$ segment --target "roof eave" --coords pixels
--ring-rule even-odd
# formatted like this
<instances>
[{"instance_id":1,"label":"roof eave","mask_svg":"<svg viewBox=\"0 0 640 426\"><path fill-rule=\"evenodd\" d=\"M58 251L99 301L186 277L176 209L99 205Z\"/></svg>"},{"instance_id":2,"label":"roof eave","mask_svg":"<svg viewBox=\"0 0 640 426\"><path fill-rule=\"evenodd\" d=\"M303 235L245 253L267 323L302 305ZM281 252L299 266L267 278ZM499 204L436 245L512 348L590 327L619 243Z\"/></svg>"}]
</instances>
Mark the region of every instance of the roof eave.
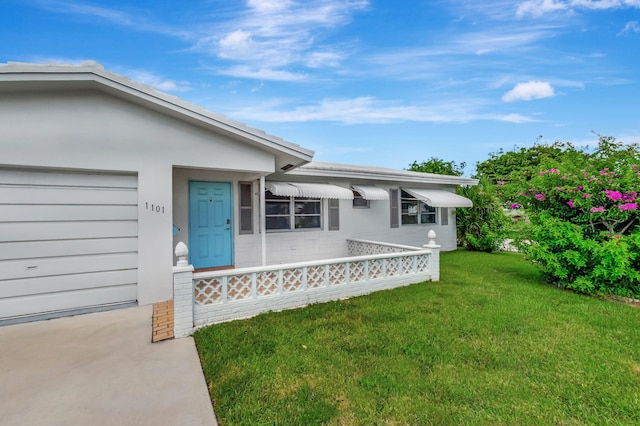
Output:
<instances>
[{"instance_id":1,"label":"roof eave","mask_svg":"<svg viewBox=\"0 0 640 426\"><path fill-rule=\"evenodd\" d=\"M342 164L343 168L332 168L316 167L311 163L292 170L286 173L288 175L321 177L333 177L366 180L373 180L412 183L442 184L455 185L478 185L478 179L454 176L422 173L418 172L395 171L388 169L373 171L365 171L350 169Z\"/></svg>"}]
</instances>

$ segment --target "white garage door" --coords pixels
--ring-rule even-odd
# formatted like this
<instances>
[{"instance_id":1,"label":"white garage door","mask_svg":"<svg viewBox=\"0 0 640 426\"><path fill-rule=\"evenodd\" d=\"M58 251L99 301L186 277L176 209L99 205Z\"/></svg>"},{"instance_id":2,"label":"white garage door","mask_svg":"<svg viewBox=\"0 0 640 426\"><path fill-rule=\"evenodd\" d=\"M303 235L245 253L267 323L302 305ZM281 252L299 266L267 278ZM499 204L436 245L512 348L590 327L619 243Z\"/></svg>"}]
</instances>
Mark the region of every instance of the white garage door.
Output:
<instances>
[{"instance_id":1,"label":"white garage door","mask_svg":"<svg viewBox=\"0 0 640 426\"><path fill-rule=\"evenodd\" d=\"M9 322L49 316L57 316L85 310L97 310L133 302L137 299L137 216L137 175L123 175L48 172L0 169L0 322Z\"/></svg>"}]
</instances>

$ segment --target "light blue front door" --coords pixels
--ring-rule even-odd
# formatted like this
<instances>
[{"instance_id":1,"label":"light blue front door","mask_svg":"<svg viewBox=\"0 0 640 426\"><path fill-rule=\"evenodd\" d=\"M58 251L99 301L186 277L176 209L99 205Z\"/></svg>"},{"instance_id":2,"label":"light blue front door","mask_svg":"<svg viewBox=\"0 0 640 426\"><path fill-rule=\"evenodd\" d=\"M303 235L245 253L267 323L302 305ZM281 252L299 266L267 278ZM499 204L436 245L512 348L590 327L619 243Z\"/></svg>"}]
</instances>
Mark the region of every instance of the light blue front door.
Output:
<instances>
[{"instance_id":1,"label":"light blue front door","mask_svg":"<svg viewBox=\"0 0 640 426\"><path fill-rule=\"evenodd\" d=\"M189 189L189 251L190 263L197 269L233 265L233 238L231 188L230 183L218 182L205 182L191 181Z\"/></svg>"}]
</instances>

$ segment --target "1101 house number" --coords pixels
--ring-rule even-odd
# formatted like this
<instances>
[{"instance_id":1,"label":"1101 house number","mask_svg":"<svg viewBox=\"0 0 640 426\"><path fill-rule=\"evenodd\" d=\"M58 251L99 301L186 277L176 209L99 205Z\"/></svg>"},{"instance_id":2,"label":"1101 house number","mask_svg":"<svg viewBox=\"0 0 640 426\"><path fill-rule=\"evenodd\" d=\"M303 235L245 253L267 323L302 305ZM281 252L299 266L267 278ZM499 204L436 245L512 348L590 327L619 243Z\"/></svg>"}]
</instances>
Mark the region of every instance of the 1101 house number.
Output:
<instances>
[{"instance_id":1,"label":"1101 house number","mask_svg":"<svg viewBox=\"0 0 640 426\"><path fill-rule=\"evenodd\" d=\"M157 205L153 204L149 204L148 202L145 202L145 205L147 210L152 210L150 211L158 213L163 213L164 215L165 210L164 206Z\"/></svg>"}]
</instances>

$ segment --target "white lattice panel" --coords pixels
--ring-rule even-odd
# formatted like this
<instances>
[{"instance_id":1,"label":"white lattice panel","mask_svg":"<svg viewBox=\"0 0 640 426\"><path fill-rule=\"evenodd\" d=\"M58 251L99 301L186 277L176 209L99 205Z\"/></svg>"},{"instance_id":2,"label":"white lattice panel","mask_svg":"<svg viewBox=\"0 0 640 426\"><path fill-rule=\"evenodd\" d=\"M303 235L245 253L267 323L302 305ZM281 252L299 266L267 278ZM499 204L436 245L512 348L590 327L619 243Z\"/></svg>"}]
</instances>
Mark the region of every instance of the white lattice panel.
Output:
<instances>
[{"instance_id":1,"label":"white lattice panel","mask_svg":"<svg viewBox=\"0 0 640 426\"><path fill-rule=\"evenodd\" d=\"M269 272L262 272L257 274L256 279L256 291L258 295L263 296L277 293L278 287L278 273L274 271Z\"/></svg>"},{"instance_id":2,"label":"white lattice panel","mask_svg":"<svg viewBox=\"0 0 640 426\"><path fill-rule=\"evenodd\" d=\"M386 260L386 276L396 276L400 275L401 269L400 264L400 260L397 258L390 258Z\"/></svg>"},{"instance_id":3,"label":"white lattice panel","mask_svg":"<svg viewBox=\"0 0 640 426\"><path fill-rule=\"evenodd\" d=\"M209 280L201 280L196 283L194 289L194 299L197 304L202 305L217 303L222 302L222 278L214 278Z\"/></svg>"},{"instance_id":4,"label":"white lattice panel","mask_svg":"<svg viewBox=\"0 0 640 426\"><path fill-rule=\"evenodd\" d=\"M352 282L360 282L366 280L366 270L365 268L366 262L354 262L349 264L349 280Z\"/></svg>"},{"instance_id":5,"label":"white lattice panel","mask_svg":"<svg viewBox=\"0 0 640 426\"><path fill-rule=\"evenodd\" d=\"M315 288L323 286L325 283L325 266L312 266L307 268L307 288Z\"/></svg>"},{"instance_id":6,"label":"white lattice panel","mask_svg":"<svg viewBox=\"0 0 640 426\"><path fill-rule=\"evenodd\" d=\"M235 300L240 300L250 298L251 294L251 274L243 274L241 275L234 275L228 277L227 286L228 286L227 295L228 300L232 301Z\"/></svg>"},{"instance_id":7,"label":"white lattice panel","mask_svg":"<svg viewBox=\"0 0 640 426\"><path fill-rule=\"evenodd\" d=\"M425 272L429 270L429 263L430 256L428 255L422 255L417 257L417 271L420 272Z\"/></svg>"},{"instance_id":8,"label":"white lattice panel","mask_svg":"<svg viewBox=\"0 0 640 426\"><path fill-rule=\"evenodd\" d=\"M383 264L383 260L381 259L373 259L368 262L369 272L369 279L375 279L382 278L384 275Z\"/></svg>"},{"instance_id":9,"label":"white lattice panel","mask_svg":"<svg viewBox=\"0 0 640 426\"><path fill-rule=\"evenodd\" d=\"M401 258L400 263L401 261L401 267L402 275L407 275L413 273L414 257L415 256L413 256L409 257Z\"/></svg>"},{"instance_id":10,"label":"white lattice panel","mask_svg":"<svg viewBox=\"0 0 640 426\"><path fill-rule=\"evenodd\" d=\"M344 264L334 264L328 266L329 270L329 280L331 285L341 284L345 283L346 279L346 269Z\"/></svg>"},{"instance_id":11,"label":"white lattice panel","mask_svg":"<svg viewBox=\"0 0 640 426\"><path fill-rule=\"evenodd\" d=\"M283 271L282 286L284 292L289 292L298 290L302 289L302 278L303 274L301 269L296 268Z\"/></svg>"},{"instance_id":12,"label":"white lattice panel","mask_svg":"<svg viewBox=\"0 0 640 426\"><path fill-rule=\"evenodd\" d=\"M348 248L350 256L359 256L379 254L400 253L405 251L404 249L397 247L393 247L381 244L377 244L367 243L357 241L353 241L349 240L348 243Z\"/></svg>"}]
</instances>

